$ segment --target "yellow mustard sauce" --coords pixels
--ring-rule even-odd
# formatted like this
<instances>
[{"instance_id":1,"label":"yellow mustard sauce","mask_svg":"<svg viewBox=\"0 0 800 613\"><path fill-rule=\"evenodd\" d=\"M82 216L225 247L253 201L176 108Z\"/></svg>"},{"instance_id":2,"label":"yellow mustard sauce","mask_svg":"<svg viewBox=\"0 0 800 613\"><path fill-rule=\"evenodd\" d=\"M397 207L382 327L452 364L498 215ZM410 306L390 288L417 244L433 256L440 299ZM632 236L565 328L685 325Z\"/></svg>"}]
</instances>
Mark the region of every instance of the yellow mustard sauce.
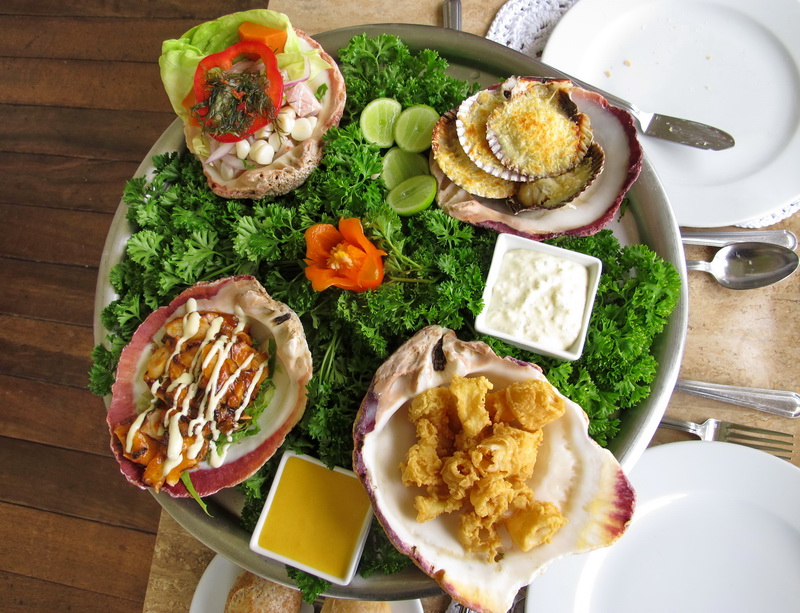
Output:
<instances>
[{"instance_id":1,"label":"yellow mustard sauce","mask_svg":"<svg viewBox=\"0 0 800 613\"><path fill-rule=\"evenodd\" d=\"M294 456L287 458L283 471L258 539L258 544L263 548L334 577L346 577L360 537L365 518L370 510L370 501L360 481L353 475L339 472Z\"/></svg>"}]
</instances>

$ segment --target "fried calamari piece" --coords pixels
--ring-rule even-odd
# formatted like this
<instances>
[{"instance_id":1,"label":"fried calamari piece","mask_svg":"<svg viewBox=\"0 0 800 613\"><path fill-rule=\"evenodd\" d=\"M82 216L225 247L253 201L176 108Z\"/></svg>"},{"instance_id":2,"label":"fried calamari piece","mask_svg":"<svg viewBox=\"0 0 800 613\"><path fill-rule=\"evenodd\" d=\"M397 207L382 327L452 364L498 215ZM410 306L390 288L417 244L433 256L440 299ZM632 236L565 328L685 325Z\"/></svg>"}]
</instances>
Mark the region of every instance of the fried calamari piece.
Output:
<instances>
[{"instance_id":1,"label":"fried calamari piece","mask_svg":"<svg viewBox=\"0 0 800 613\"><path fill-rule=\"evenodd\" d=\"M533 431L541 429L562 415L565 410L563 399L558 395L554 387L546 381L535 380L514 383L504 389L487 395L486 406L490 408L490 412L494 421L511 422L515 419L528 431Z\"/></svg>"},{"instance_id":2,"label":"fried calamari piece","mask_svg":"<svg viewBox=\"0 0 800 613\"><path fill-rule=\"evenodd\" d=\"M502 423L498 423L493 426L492 434L486 437L472 449L470 456L473 464L482 476L496 475L501 478L514 478L525 480L532 475L537 455L538 448L543 439L543 432L539 430L530 432Z\"/></svg>"},{"instance_id":3,"label":"fried calamari piece","mask_svg":"<svg viewBox=\"0 0 800 613\"><path fill-rule=\"evenodd\" d=\"M443 461L441 476L448 489L450 496L457 500L464 499L470 489L480 477L476 468L467 452L462 450L458 450L454 454Z\"/></svg>"},{"instance_id":4,"label":"fried calamari piece","mask_svg":"<svg viewBox=\"0 0 800 613\"><path fill-rule=\"evenodd\" d=\"M485 428L491 425L491 420L485 405L485 396L493 387L492 383L484 377L466 378L455 375L449 387L450 393L454 396L456 410L462 429L463 438L468 440L476 438Z\"/></svg>"},{"instance_id":5,"label":"fried calamari piece","mask_svg":"<svg viewBox=\"0 0 800 613\"><path fill-rule=\"evenodd\" d=\"M442 460L438 452L438 432L434 424L426 417L416 422L416 429L418 442L412 446L407 456L407 461L402 468L402 480L404 485L427 486L436 486L442 482L441 476Z\"/></svg>"},{"instance_id":6,"label":"fried calamari piece","mask_svg":"<svg viewBox=\"0 0 800 613\"><path fill-rule=\"evenodd\" d=\"M537 546L549 542L558 530L566 523L566 519L561 513L557 506L549 502L531 499L527 504L525 509L516 512L505 520L505 526L515 546L523 551L528 551Z\"/></svg>"}]
</instances>

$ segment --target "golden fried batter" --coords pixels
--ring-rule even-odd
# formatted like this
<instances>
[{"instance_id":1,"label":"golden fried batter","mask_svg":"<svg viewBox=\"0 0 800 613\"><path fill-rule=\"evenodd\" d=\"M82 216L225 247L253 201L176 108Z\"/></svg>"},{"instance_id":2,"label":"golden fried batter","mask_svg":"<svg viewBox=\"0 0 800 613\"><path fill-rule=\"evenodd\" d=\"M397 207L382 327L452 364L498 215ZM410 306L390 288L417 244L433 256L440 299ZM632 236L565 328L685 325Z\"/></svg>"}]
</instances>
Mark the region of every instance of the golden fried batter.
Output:
<instances>
[{"instance_id":1,"label":"golden fried batter","mask_svg":"<svg viewBox=\"0 0 800 613\"><path fill-rule=\"evenodd\" d=\"M503 390L493 391L491 382L484 377L463 378L456 375L449 386L427 390L412 401L408 415L416 430L417 442L411 447L401 468L403 485L425 487L425 494L416 496L414 502L418 522L429 521L444 513L461 512L458 538L467 551L485 554L489 562L497 559L503 547L499 528L505 527L515 547L527 551L540 544L548 542L566 520L554 504L537 500L526 483L534 472L539 448L544 438L543 427L564 414L564 401L547 381L533 380L513 384Z\"/></svg>"}]
</instances>

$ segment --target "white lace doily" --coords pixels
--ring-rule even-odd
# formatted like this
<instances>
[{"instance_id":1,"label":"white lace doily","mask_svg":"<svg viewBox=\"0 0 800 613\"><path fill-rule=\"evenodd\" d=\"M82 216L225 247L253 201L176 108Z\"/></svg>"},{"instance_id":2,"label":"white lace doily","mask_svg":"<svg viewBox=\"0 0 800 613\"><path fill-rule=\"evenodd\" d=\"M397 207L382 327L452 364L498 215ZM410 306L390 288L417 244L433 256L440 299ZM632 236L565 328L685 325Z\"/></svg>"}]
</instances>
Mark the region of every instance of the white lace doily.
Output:
<instances>
[{"instance_id":1,"label":"white lace doily","mask_svg":"<svg viewBox=\"0 0 800 613\"><path fill-rule=\"evenodd\" d=\"M536 59L540 59L547 40L553 29L561 18L578 0L509 0L501 8L496 15L489 29L486 37L495 42L502 44ZM745 228L759 228L775 224L789 217L800 210L800 198L780 210L771 214L735 225Z\"/></svg>"}]
</instances>

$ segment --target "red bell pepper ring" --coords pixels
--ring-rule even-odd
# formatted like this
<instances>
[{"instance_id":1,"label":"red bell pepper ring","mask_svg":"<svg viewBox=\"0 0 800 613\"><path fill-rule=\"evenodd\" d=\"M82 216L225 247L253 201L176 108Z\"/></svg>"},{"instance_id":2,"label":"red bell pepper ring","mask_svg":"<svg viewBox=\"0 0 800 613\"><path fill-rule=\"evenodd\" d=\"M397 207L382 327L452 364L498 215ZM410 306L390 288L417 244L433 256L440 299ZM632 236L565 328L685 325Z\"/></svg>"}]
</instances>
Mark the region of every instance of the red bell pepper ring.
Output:
<instances>
[{"instance_id":1,"label":"red bell pepper ring","mask_svg":"<svg viewBox=\"0 0 800 613\"><path fill-rule=\"evenodd\" d=\"M235 142L246 138L273 120L282 105L284 84L278 68L276 56L266 44L250 41L244 41L233 45L221 52L207 56L200 61L195 73L193 91L195 102L192 106L192 115L209 135L220 142ZM265 68L264 92L270 103L265 105L262 96L255 97L236 86L239 73L232 71L233 65L243 57L255 61L262 60ZM235 112L240 121L236 121L233 129L220 128L219 118L209 114L211 108L219 105L220 101L216 100L220 95L228 97L225 108ZM218 85L225 85L223 92L212 86L212 76Z\"/></svg>"}]
</instances>

